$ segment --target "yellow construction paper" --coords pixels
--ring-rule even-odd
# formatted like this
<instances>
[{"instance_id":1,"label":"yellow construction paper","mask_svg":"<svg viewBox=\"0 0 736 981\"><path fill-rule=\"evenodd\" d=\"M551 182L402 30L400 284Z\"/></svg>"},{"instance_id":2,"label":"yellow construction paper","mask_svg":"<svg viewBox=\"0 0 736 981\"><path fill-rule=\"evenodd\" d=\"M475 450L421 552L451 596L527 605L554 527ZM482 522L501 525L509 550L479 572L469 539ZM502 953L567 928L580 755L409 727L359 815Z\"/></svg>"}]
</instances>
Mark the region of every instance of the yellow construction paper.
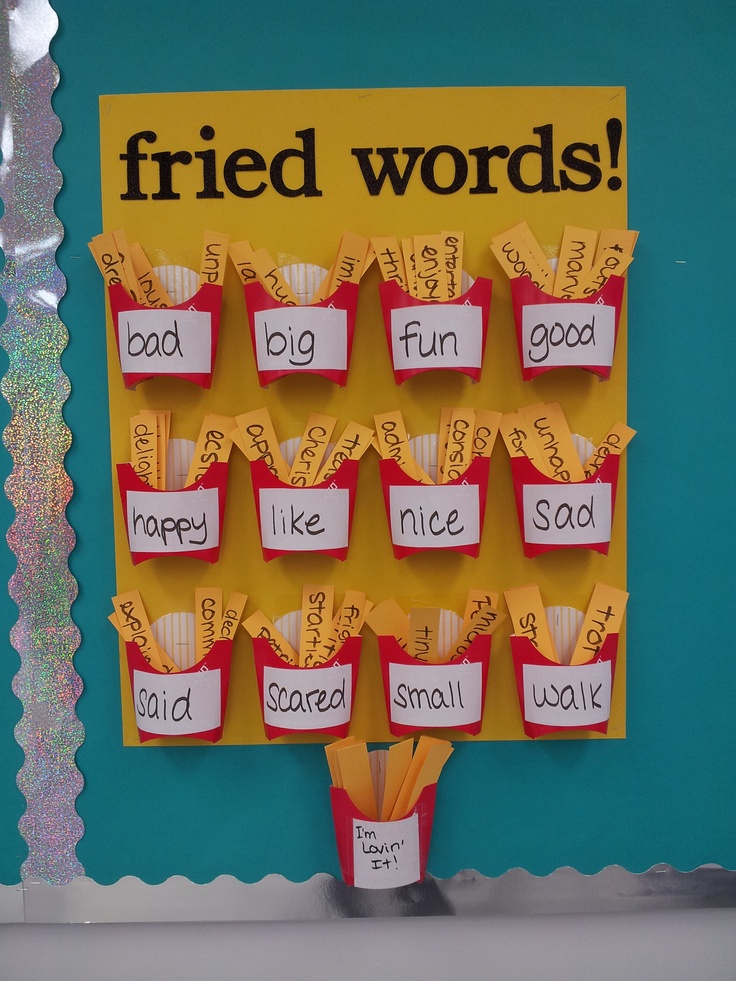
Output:
<instances>
[{"instance_id":1,"label":"yellow construction paper","mask_svg":"<svg viewBox=\"0 0 736 981\"><path fill-rule=\"evenodd\" d=\"M580 228L568 224L564 229L554 284L554 295L570 299L580 296L580 287L592 269L598 238L598 231Z\"/></svg>"},{"instance_id":2,"label":"yellow construction paper","mask_svg":"<svg viewBox=\"0 0 736 981\"><path fill-rule=\"evenodd\" d=\"M155 266L176 265L199 271L203 234L209 228L268 251L276 266L308 262L329 270L346 228L368 238L392 236L398 241L426 232L450 230L464 233L463 268L472 277L494 281L483 374L477 385L452 372L430 372L397 386L391 369L379 296L380 259L362 276L348 384L343 388L306 374L260 388L246 316L242 281L231 261L226 268L218 350L211 390L173 379L155 379L125 391L109 313L107 323L112 460L130 460L128 421L144 407L173 409L176 433L194 438L207 412L236 417L267 406L279 441L301 436L308 413L318 411L371 428L374 414L399 408L414 434L436 433L441 407L459 405L505 413L534 402L560 401L572 429L596 443L617 418L637 427L626 411L627 310L623 307L611 380L603 383L583 371L550 372L527 384L521 378L508 278L489 248L493 237L524 220L549 258L557 254L565 225L596 229L627 229L626 94L623 86L383 89L129 94L100 97L102 229L124 229L129 242L139 242ZM349 554L345 563L309 555L262 561L249 464L239 452L231 454L221 555L216 565L172 556L132 566L117 491L113 496L116 592L140 588L152 619L171 611L190 609L195 586L239 587L273 620L292 607L305 582L332 581L339 597L349 588L361 590L377 605L394 598L404 610L421 604L462 611L469 590L480 582L497 591L536 579L547 603L585 608L597 580L626 588L626 459L623 455L609 556L571 551L528 560L523 557L507 452L498 444L492 454L484 530L478 559L433 553L399 561L393 558L376 453L362 457ZM236 631L223 744L265 743L249 637ZM478 739L524 739L505 623L494 636L483 728ZM390 743L375 634L364 628L360 669L351 732L374 743ZM590 178L561 161L566 147L582 143L599 148L602 177L597 186L579 190ZM625 735L626 697L625 636L621 635L608 739ZM614 115L622 120L618 190L609 190L606 123ZM160 198L159 163L152 154L191 152L192 163L171 168L173 199ZM125 662L121 657L124 741L139 745ZM376 148L398 147L393 161L406 186L394 190L390 174L376 187L384 163ZM207 149L217 196L203 196L203 159L192 154ZM238 170L247 147L264 157L265 171ZM102 275L92 278L90 301L107 308ZM465 180L452 155L431 149L455 147L468 165ZM470 154L471 148L509 147L509 156ZM411 170L405 147L424 147ZM538 190L523 190L512 184L510 174ZM156 133L153 145L135 136L145 131ZM199 138L204 124L215 132L211 141ZM605 738L588 734L548 738ZM536 145L541 151L520 153L519 148ZM635 262L626 278L640 275ZM287 742L322 738L293 736Z\"/></svg>"},{"instance_id":3,"label":"yellow construction paper","mask_svg":"<svg viewBox=\"0 0 736 981\"><path fill-rule=\"evenodd\" d=\"M439 608L415 608L410 610L409 617L410 643L408 653L419 660L428 663L439 663L439 652L440 616L441 612Z\"/></svg>"},{"instance_id":4,"label":"yellow construction paper","mask_svg":"<svg viewBox=\"0 0 736 981\"><path fill-rule=\"evenodd\" d=\"M539 585L535 583L506 590L504 595L516 635L527 637L537 650L550 660L559 663L559 657L548 625Z\"/></svg>"},{"instance_id":5,"label":"yellow construction paper","mask_svg":"<svg viewBox=\"0 0 736 981\"><path fill-rule=\"evenodd\" d=\"M629 594L625 591L598 582L595 587L570 661L572 665L585 663L595 658L608 634L619 634L622 627L624 614Z\"/></svg>"},{"instance_id":6,"label":"yellow construction paper","mask_svg":"<svg viewBox=\"0 0 736 981\"><path fill-rule=\"evenodd\" d=\"M307 667L321 659L321 653L332 624L334 601L334 588L330 585L320 585L306 584L302 591L300 640L299 647L299 664Z\"/></svg>"},{"instance_id":7,"label":"yellow construction paper","mask_svg":"<svg viewBox=\"0 0 736 981\"><path fill-rule=\"evenodd\" d=\"M380 819L384 821L389 820L408 772L411 765L414 746L414 740L410 738L396 743L389 747L386 768L386 773Z\"/></svg>"}]
</instances>

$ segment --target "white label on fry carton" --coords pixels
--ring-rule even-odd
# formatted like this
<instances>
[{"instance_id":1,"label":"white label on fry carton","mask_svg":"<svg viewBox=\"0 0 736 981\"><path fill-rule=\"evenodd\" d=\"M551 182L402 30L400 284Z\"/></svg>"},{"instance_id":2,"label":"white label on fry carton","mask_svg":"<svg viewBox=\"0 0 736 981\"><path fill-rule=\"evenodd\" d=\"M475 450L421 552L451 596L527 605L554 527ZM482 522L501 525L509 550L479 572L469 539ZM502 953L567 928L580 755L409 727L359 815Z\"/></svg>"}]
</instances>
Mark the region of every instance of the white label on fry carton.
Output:
<instances>
[{"instance_id":1,"label":"white label on fry carton","mask_svg":"<svg viewBox=\"0 0 736 981\"><path fill-rule=\"evenodd\" d=\"M523 364L525 368L544 366L611 366L613 361L615 334L615 308L609 305L577 303L551 304L524 305L522 316L522 338Z\"/></svg>"},{"instance_id":2,"label":"white label on fry carton","mask_svg":"<svg viewBox=\"0 0 736 981\"><path fill-rule=\"evenodd\" d=\"M257 366L260 371L296 371L345 370L347 366L347 314L345 310L333 308L303 308L291 306L285 308L257 311L254 318Z\"/></svg>"},{"instance_id":3,"label":"white label on fry carton","mask_svg":"<svg viewBox=\"0 0 736 981\"><path fill-rule=\"evenodd\" d=\"M212 344L211 317L210 312L174 309L145 309L120 312L118 316L118 328L121 368L124 373L180 374L208 373L212 366Z\"/></svg>"},{"instance_id":4,"label":"white label on fry carton","mask_svg":"<svg viewBox=\"0 0 736 981\"><path fill-rule=\"evenodd\" d=\"M194 552L218 547L220 529L218 492L216 488L204 488L189 492L156 492L128 491L127 496L127 520L130 552L151 552L165 554Z\"/></svg>"},{"instance_id":5,"label":"white label on fry carton","mask_svg":"<svg viewBox=\"0 0 736 981\"><path fill-rule=\"evenodd\" d=\"M418 816L416 813L399 821L375 822L353 819L354 886L364 888L387 888L403 886L418 881L420 877L419 830Z\"/></svg>"},{"instance_id":6,"label":"white label on fry carton","mask_svg":"<svg viewBox=\"0 0 736 981\"><path fill-rule=\"evenodd\" d=\"M523 689L526 722L555 726L575 726L599 724L608 721L610 713L612 680L611 662L604 661L575 666L553 667L529 664L523 664Z\"/></svg>"},{"instance_id":7,"label":"white label on fry carton","mask_svg":"<svg viewBox=\"0 0 736 981\"><path fill-rule=\"evenodd\" d=\"M612 513L611 485L607 483L577 484L560 484L556 485L548 484L541 485L527 484L523 486L524 540L532 544L545 544L583 546L609 542L611 537Z\"/></svg>"},{"instance_id":8,"label":"white label on fry carton","mask_svg":"<svg viewBox=\"0 0 736 981\"><path fill-rule=\"evenodd\" d=\"M390 663L389 672L391 719L394 723L421 728L452 727L471 724L480 720L482 697L482 665L477 663L462 663L434 666L428 664L410 665Z\"/></svg>"},{"instance_id":9,"label":"white label on fry carton","mask_svg":"<svg viewBox=\"0 0 736 981\"><path fill-rule=\"evenodd\" d=\"M395 545L420 549L457 547L477 544L480 539L479 485L464 484L439 486L417 486L391 485L390 490L390 520L392 541Z\"/></svg>"},{"instance_id":10,"label":"white label on fry carton","mask_svg":"<svg viewBox=\"0 0 736 981\"><path fill-rule=\"evenodd\" d=\"M468 305L424 306L396 308L391 311L391 326L394 369L399 370L405 369L470 367L477 368L481 367L483 333L482 312L480 307Z\"/></svg>"},{"instance_id":11,"label":"white label on fry carton","mask_svg":"<svg viewBox=\"0 0 736 981\"><path fill-rule=\"evenodd\" d=\"M346 724L350 721L352 692L352 666L348 664L324 668L284 669L264 667L263 717L266 724L297 731L322 729Z\"/></svg>"},{"instance_id":12,"label":"white label on fry carton","mask_svg":"<svg viewBox=\"0 0 736 981\"><path fill-rule=\"evenodd\" d=\"M347 547L349 539L349 491L345 488L262 488L259 492L262 546L274 550L292 552L340 549Z\"/></svg>"},{"instance_id":13,"label":"white label on fry carton","mask_svg":"<svg viewBox=\"0 0 736 981\"><path fill-rule=\"evenodd\" d=\"M212 730L221 724L221 673L219 669L189 673L175 673L162 675L134 670L133 675L133 700L137 726L143 731L163 736L184 736Z\"/></svg>"}]
</instances>

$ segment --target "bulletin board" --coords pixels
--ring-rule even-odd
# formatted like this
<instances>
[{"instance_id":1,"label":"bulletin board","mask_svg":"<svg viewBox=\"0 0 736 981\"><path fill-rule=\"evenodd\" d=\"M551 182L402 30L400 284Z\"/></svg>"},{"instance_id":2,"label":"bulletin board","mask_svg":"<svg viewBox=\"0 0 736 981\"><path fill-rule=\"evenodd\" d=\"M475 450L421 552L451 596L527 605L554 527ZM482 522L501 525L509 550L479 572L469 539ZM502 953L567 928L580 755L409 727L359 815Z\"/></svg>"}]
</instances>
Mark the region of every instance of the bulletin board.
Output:
<instances>
[{"instance_id":1,"label":"bulletin board","mask_svg":"<svg viewBox=\"0 0 736 981\"><path fill-rule=\"evenodd\" d=\"M194 222L267 249L281 267L297 261L330 268L343 233L413 235L412 229L461 228L464 235L464 270L492 281L491 318L480 380L449 370L426 372L397 385L393 375L381 309L377 262L361 281L354 340L345 386L305 371L260 386L240 281L232 264L226 273L216 366L210 389L165 376L125 390L111 315L107 335L113 461L116 465L130 458L129 418L143 407L172 410L172 435L195 438L205 411L234 416L266 406L281 440L300 436L311 411L338 417L338 430L352 420L373 428L373 415L400 408L412 435L437 432L441 407L458 405L506 412L531 403L560 401L573 430L598 444L614 422L626 419L626 315L621 316L610 380L579 369L559 370L525 383L521 375L508 277L490 251L490 238L519 221L520 208L550 254L557 249L565 224L594 228L626 228L625 90L572 88L355 90L286 92L194 93L100 97L101 159L104 231L124 228L130 242L144 242L158 264L197 266L202 245ZM330 583L338 593L359 588L375 603L395 598L407 612L414 606L437 606L461 613L470 588L496 591L537 581L547 604L586 608L596 581L625 588L625 464L619 478L609 554L576 548L529 559L523 553L507 451L500 440L491 460L485 519L478 558L451 551L425 551L399 560L393 556L376 453L363 457L347 556L343 561L307 552L263 560L255 511L255 482L241 453L231 452L221 552L215 565L171 555L133 565L120 503L114 502L118 594L139 588L151 618L192 607L195 585L215 585L249 594L245 615L260 607L272 621L300 606L303 583ZM480 739L525 739L506 630L496 632ZM237 633L223 743L265 743L256 675L247 635ZM365 626L351 734L373 742L390 740L376 636ZM202 174L180 164L160 188L157 153L180 153L193 137L220 184L202 199ZM625 633L620 634L609 737L625 735ZM125 651L122 643L121 680L126 743L140 746ZM385 160L375 149L400 145L423 150L412 169L409 150L395 153L393 178L378 179ZM262 159L265 171L230 173L228 158L248 168ZM486 138L499 154L492 166L478 150ZM465 112L450 125L448 121L460 100ZM463 739L467 734L453 730L442 735ZM589 729L565 734L590 738Z\"/></svg>"},{"instance_id":2,"label":"bulletin board","mask_svg":"<svg viewBox=\"0 0 736 981\"><path fill-rule=\"evenodd\" d=\"M399 387L356 373L358 391L326 388L319 380L289 380L265 394L288 436L300 431L308 409L321 408L346 421L352 412L400 407L413 425L428 428L449 396L508 411L520 403L518 359L507 327L508 286L487 250L491 235L525 217L546 244L554 243L566 222L593 227L630 225L641 233L627 282L627 329L615 364L622 382L535 381L528 402L559 395L576 424L593 398L600 413L587 436L600 437L615 416L627 420L638 433L628 450L610 580L632 593L627 615L626 672L620 674L612 739L523 740L500 703L494 725L482 740L459 740L440 781L429 870L440 879L473 868L486 877L521 868L541 877L567 865L588 875L615 864L640 873L660 861L686 871L709 862L733 869L735 737L727 699L713 694L734 687L734 662L711 640L734 589L732 509L720 508L712 480L715 461L728 488L733 465L711 416L726 419L735 407L727 366L733 363L734 339L727 318L725 261L711 243L726 243L734 219L724 170L703 177L701 161L735 149L724 121L729 100L726 40L734 14L715 2L711 17L684 0L670 8L672 30L653 56L647 42L663 26L655 14L626 3L613 15L603 10L557 12L575 25L555 33L553 51L546 32L529 30L548 16L548 7L532 3L513 9L480 5L448 30L440 4L425 4L429 16L419 35L411 11L375 4L367 11L287 4L289 17L266 11L245 19L233 3L205 14L178 4L130 5L124 21L114 20L105 7L56 0L59 29L51 48L61 79L52 104L61 125L54 157L63 182L54 206L64 232L57 253L66 291L58 313L70 334L62 362L71 392L62 385L63 419L72 435L64 460L74 490L66 512L76 541L56 543L70 548L74 629L61 631L77 674L65 682L79 691L73 711L82 733L62 733L73 749L62 834L46 831L54 822L28 748L63 732L54 726L53 693L45 701L46 716L4 663L0 883L15 883L22 874L65 883L79 874L105 885L138 876L145 884L180 875L202 884L224 874L252 884L273 873L299 883L318 873L339 874L328 796L328 776L321 743L258 744L240 732L216 747L124 744L119 649L107 617L111 596L130 579L115 542L116 501L112 465L126 456L108 415L115 365L107 350L105 292L86 243L104 227L120 226L169 256L190 262L217 215L203 206L203 220L193 220L188 205L158 221L159 207L134 215L105 190L105 167L115 168L114 151L100 167L100 96L110 96L110 110L132 111L117 131L102 120L103 137L146 127L137 118L150 97L166 149L191 141L208 121L223 140L223 149L239 138L268 155L290 145L314 118L318 152L332 142L375 147L388 120L393 145L470 147L532 143L534 128L554 122L561 146L578 141L599 144L601 191L515 191L484 196L433 193L422 187L400 199L353 195L354 165L346 175L321 167L313 219L290 221L287 201L271 193L244 203L231 235L327 266L343 230L401 234L465 225L469 272L493 277L494 289L485 389L451 381ZM537 579L563 603L568 586L575 578L547 563L521 564L494 579L503 557L518 554L518 528L510 519L493 522L483 536L489 551L476 561L490 589ZM446 567L433 561L399 565L377 533L378 562L366 573L383 594L385 567L407 598L445 592ZM251 557L244 581L225 584L257 596L272 594L276 616L298 603L296 583L304 580ZM262 403L245 335L224 337L220 358L245 364L248 393L227 392L221 411L241 411ZM385 517L363 475L355 535L370 545L376 525L385 537ZM521 102L507 109L512 135L499 138L478 92L500 88ZM356 334L355 364L372 364L389 375L384 338ZM500 445L492 458L493 490L511 511L508 461ZM370 142L352 142L361 95L382 110L369 123ZM253 519L249 476L243 459L233 471L246 522ZM607 119L624 122L617 161L606 138ZM224 297L229 317L242 312L242 295L232 280ZM317 570L345 585L357 572L325 562ZM201 417L201 396L181 406L184 428ZM672 140L686 122L694 154L681 153ZM22 648L12 603L3 609L8 631ZM27 768L16 788L23 756L12 728L20 720ZM200 122L216 92L218 106L236 108ZM369 282L359 314L375 318ZM191 585L184 573L175 589L182 604ZM508 668L492 660L500 686L509 682ZM53 616L45 631L52 647L60 639ZM237 656L246 664L251 649L244 635ZM457 606L465 581L450 588L452 606ZM23 819L30 799L43 818ZM262 110L279 107L279 118L264 123ZM686 87L675 64L694 69ZM673 598L685 598L682 614L672 617ZM163 391L154 389L143 398L160 404ZM617 175L621 190L604 187L604 180ZM17 554L4 555L9 580ZM181 185L182 197L196 191L195 182ZM376 206L380 219L369 221L365 209ZM570 585L569 603L583 605Z\"/></svg>"}]
</instances>

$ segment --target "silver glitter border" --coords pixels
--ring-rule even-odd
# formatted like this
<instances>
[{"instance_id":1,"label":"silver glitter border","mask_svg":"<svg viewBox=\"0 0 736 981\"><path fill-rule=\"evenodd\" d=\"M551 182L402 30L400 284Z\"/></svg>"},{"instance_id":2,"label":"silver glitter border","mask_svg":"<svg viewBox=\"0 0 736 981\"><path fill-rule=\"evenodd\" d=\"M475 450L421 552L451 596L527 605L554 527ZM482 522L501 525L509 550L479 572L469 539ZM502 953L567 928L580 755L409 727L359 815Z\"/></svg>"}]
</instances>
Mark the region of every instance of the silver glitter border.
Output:
<instances>
[{"instance_id":1,"label":"silver glitter border","mask_svg":"<svg viewBox=\"0 0 736 981\"><path fill-rule=\"evenodd\" d=\"M69 336L56 311L67 285L55 261L64 230L53 209L62 180L52 155L62 127L51 106L51 96L58 82L58 71L49 54L49 44L58 27L58 18L45 0L1 0L0 107L2 114L2 164L0 168L0 194L5 210L0 226L0 243L6 260L0 279L0 295L7 305L7 315L0 329L0 340L10 363L0 387L12 413L2 437L13 461L4 489L16 515L6 538L18 564L9 582L9 594L18 606L18 619L9 636L21 662L12 686L24 709L14 735L26 758L16 780L27 802L18 827L28 846L28 855L21 868L21 878L38 878L59 885L85 873L74 852L84 829L74 806L83 783L74 758L84 734L74 708L83 686L72 662L80 638L69 611L78 591L67 561L76 540L64 514L73 490L63 462L71 437L61 414L70 386L59 362Z\"/></svg>"},{"instance_id":2,"label":"silver glitter border","mask_svg":"<svg viewBox=\"0 0 736 981\"><path fill-rule=\"evenodd\" d=\"M736 873L717 866L704 866L691 872L680 872L667 865L658 865L643 873L631 873L615 865L588 877L570 868L561 868L544 878L516 868L493 880L469 869L445 880L427 876L423 883L395 889L371 890L349 887L328 874L319 874L304 882L293 882L273 874L252 885L225 875L201 886L177 875L158 885L148 885L133 876L104 887L83 876L60 888L38 880L26 881L22 887L0 887L0 921L36 923L124 923L286 921L319 921L328 919L439 916L461 917L635 912L736 907Z\"/></svg>"}]
</instances>

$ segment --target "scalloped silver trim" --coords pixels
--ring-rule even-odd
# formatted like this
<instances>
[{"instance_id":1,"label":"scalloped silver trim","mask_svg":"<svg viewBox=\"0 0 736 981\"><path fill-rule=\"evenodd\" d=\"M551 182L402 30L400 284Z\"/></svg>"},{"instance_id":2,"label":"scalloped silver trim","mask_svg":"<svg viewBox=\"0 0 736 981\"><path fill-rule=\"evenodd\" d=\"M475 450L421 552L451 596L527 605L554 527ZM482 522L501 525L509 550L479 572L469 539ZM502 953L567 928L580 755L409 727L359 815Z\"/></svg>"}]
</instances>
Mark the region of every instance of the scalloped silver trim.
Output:
<instances>
[{"instance_id":1,"label":"scalloped silver trim","mask_svg":"<svg viewBox=\"0 0 736 981\"><path fill-rule=\"evenodd\" d=\"M12 416L2 436L14 464L4 491L15 510L15 519L6 537L18 565L9 582L9 595L18 605L18 619L9 637L21 660L12 688L24 707L14 735L26 758L16 781L28 804L18 826L30 849L20 873L22 877L41 876L49 882L65 883L85 872L74 851L84 829L74 807L83 782L74 757L84 733L74 708L83 684L72 663L80 635L69 614L78 589L67 562L76 538L64 515L73 490L63 462L71 437L61 414L70 389L60 361L69 336L56 311L67 285L56 263L56 252L64 230L53 209L62 178L52 156L62 126L51 107L51 95L58 82L58 70L49 53L49 43L58 28L58 18L47 3L22 4L1 0L0 61L0 102L2 106L2 165L0 169L0 193L4 205L0 234L5 262L0 278L0 290L8 311L0 330L0 340L8 355L8 369L0 384Z\"/></svg>"},{"instance_id":2,"label":"scalloped silver trim","mask_svg":"<svg viewBox=\"0 0 736 981\"><path fill-rule=\"evenodd\" d=\"M602 913L736 907L736 872L710 864L685 873L661 863L642 873L632 873L613 865L594 875L584 875L570 868L561 868L547 876L538 877L517 867L497 878L488 878L470 869L444 880L428 876L423 883L390 890L353 889L328 874L319 874L304 882L295 883L273 874L254 884L243 883L226 874L203 886L177 875L158 885L149 885L130 875L107 887L82 876L60 887L32 878L18 886L0 886L0 922L57 923L311 921L326 919L431 916L470 916Z\"/></svg>"}]
</instances>

